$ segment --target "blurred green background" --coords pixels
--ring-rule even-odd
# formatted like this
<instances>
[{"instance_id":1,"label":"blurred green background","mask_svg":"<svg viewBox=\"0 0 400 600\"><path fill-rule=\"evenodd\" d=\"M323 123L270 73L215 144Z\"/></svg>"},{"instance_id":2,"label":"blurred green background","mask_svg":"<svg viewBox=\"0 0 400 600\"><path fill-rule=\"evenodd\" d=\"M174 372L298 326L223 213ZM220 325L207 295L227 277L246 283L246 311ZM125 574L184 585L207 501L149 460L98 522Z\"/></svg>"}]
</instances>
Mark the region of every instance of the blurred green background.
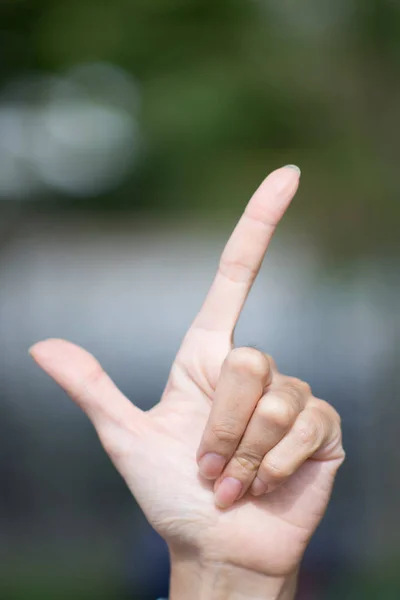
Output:
<instances>
[{"instance_id":1,"label":"blurred green background","mask_svg":"<svg viewBox=\"0 0 400 600\"><path fill-rule=\"evenodd\" d=\"M397 423L400 416L398 370L400 327L398 312L400 225L398 132L400 128L400 5L392 0L112 0L3 0L0 7L0 324L1 331L0 406L2 421L0 472L0 597L19 600L66 598L149 598L166 592L166 556L100 449L88 424L56 389L28 363L26 347L47 335L71 338L96 353L127 394L149 406L156 402L180 338L205 292L222 244L255 188L270 170L290 162L302 168L302 187L282 226L282 236L272 248L270 280L256 292L245 324L256 342L280 358L284 366L307 379L343 412L348 455L331 510L304 565L304 598L394 599L400 596L399 562ZM258 316L271 289L272 320ZM145 375L151 361L154 375Z\"/></svg>"}]
</instances>

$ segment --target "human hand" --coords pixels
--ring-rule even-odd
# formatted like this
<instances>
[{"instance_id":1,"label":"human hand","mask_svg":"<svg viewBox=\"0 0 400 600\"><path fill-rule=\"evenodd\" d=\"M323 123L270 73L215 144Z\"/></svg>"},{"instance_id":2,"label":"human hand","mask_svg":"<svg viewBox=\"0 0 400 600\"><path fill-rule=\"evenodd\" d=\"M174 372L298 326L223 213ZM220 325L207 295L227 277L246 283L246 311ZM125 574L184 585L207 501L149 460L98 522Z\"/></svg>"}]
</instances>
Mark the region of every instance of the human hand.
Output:
<instances>
[{"instance_id":1,"label":"human hand","mask_svg":"<svg viewBox=\"0 0 400 600\"><path fill-rule=\"evenodd\" d=\"M176 590L185 588L183 573L207 573L210 590L215 588L216 572L236 581L235 590L243 579L242 573L254 573L254 590L269 581L270 597L275 597L287 585L290 589L304 551L327 507L336 473L344 458L339 417L329 404L312 396L310 388L298 380L280 374L271 358L251 348L233 349L233 332L242 308L259 269L275 228L297 190L299 173L287 166L271 174L254 194L223 252L218 272L203 306L184 339L171 370L168 382L160 402L148 412L140 411L119 391L94 358L81 348L62 340L49 340L36 344L31 350L32 356L41 367L60 384L91 420L107 453L123 477L152 525L168 542L177 579ZM235 579L232 570L242 575Z\"/></svg>"}]
</instances>

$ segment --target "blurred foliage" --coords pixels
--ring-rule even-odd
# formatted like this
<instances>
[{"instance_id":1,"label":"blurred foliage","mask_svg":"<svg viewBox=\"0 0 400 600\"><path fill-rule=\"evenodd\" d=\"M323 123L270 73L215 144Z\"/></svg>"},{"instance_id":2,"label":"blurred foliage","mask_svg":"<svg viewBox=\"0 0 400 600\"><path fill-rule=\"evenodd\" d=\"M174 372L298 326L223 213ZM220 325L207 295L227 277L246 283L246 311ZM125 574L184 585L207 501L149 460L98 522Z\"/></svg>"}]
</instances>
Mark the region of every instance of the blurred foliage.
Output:
<instances>
[{"instance_id":1,"label":"blurred foliage","mask_svg":"<svg viewBox=\"0 0 400 600\"><path fill-rule=\"evenodd\" d=\"M302 191L288 218L297 228L301 222L314 241L335 257L399 250L398 224L399 220L397 131L399 127L400 5L390 0L282 0L278 3L266 0L78 0L3 0L0 10L0 77L3 82L23 71L57 72L81 62L104 61L119 65L132 74L138 84L141 100L140 125L146 148L128 181L113 193L90 199L60 199L69 206L84 209L128 209L175 213L211 211L238 214L257 184L269 170L286 163L298 163L303 171Z\"/></svg>"}]
</instances>

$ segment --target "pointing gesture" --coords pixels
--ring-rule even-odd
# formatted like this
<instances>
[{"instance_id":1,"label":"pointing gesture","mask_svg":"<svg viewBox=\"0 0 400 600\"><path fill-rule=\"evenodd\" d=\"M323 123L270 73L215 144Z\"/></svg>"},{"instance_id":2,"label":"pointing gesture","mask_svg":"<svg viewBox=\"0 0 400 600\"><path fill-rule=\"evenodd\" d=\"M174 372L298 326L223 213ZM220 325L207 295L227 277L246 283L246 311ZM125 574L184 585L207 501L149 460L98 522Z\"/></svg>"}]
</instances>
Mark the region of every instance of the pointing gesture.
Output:
<instances>
[{"instance_id":1,"label":"pointing gesture","mask_svg":"<svg viewBox=\"0 0 400 600\"><path fill-rule=\"evenodd\" d=\"M160 402L148 412L139 411L117 388L93 357L81 348L62 340L49 340L36 344L31 350L32 357L62 387L90 418L106 451L128 485L152 525L168 542L172 559L172 598L292 598L298 566L309 540L326 510L336 473L344 458L339 415L329 404L314 397L308 384L280 373L271 357L251 348L233 348L233 334L238 318L257 274L274 231L297 190L300 172L294 167L285 167L270 174L252 197L223 252L217 273L202 307L185 337L171 369L170 376ZM191 588L195 575L202 585Z\"/></svg>"},{"instance_id":2,"label":"pointing gesture","mask_svg":"<svg viewBox=\"0 0 400 600\"><path fill-rule=\"evenodd\" d=\"M228 332L232 334L252 285L257 275L274 231L296 192L298 187L300 173L297 167L286 167L271 174L260 187L253 196L227 244L221 257L219 268L215 279L204 304L193 326L211 330Z\"/></svg>"}]
</instances>

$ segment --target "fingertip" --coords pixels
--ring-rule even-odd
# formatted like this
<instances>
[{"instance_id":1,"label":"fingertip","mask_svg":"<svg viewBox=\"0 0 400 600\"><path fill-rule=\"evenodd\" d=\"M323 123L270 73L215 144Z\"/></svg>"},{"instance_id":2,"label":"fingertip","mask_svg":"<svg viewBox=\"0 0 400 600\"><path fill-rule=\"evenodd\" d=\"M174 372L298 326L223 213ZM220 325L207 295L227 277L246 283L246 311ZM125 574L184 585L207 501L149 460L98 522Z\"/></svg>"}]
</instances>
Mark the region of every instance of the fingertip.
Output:
<instances>
[{"instance_id":1,"label":"fingertip","mask_svg":"<svg viewBox=\"0 0 400 600\"><path fill-rule=\"evenodd\" d=\"M202 476L206 479L211 480L215 480L221 474L226 463L226 459L222 456L218 454L214 453L206 453L198 462L199 470Z\"/></svg>"},{"instance_id":2,"label":"fingertip","mask_svg":"<svg viewBox=\"0 0 400 600\"><path fill-rule=\"evenodd\" d=\"M264 482L257 476L253 482L250 489L250 493L254 496L257 497L262 495L266 493L268 489L268 485Z\"/></svg>"},{"instance_id":3,"label":"fingertip","mask_svg":"<svg viewBox=\"0 0 400 600\"><path fill-rule=\"evenodd\" d=\"M35 343L29 347L28 352L31 356L34 359L41 354L41 350L42 352L44 347L45 350L46 342L49 340L39 340L41 341Z\"/></svg>"},{"instance_id":4,"label":"fingertip","mask_svg":"<svg viewBox=\"0 0 400 600\"><path fill-rule=\"evenodd\" d=\"M54 338L49 338L35 343L29 347L28 352L33 358L44 358L50 355L50 349L52 345L54 350L54 345L63 346L68 345L68 342L62 339Z\"/></svg>"},{"instance_id":5,"label":"fingertip","mask_svg":"<svg viewBox=\"0 0 400 600\"><path fill-rule=\"evenodd\" d=\"M296 173L299 178L301 175L301 170L297 165L293 164L289 164L282 167L285 169L290 169Z\"/></svg>"},{"instance_id":6,"label":"fingertip","mask_svg":"<svg viewBox=\"0 0 400 600\"><path fill-rule=\"evenodd\" d=\"M228 477L223 479L215 491L215 503L218 507L223 509L230 508L239 498L243 490L243 483L237 479L232 477Z\"/></svg>"},{"instance_id":7,"label":"fingertip","mask_svg":"<svg viewBox=\"0 0 400 600\"><path fill-rule=\"evenodd\" d=\"M48 338L32 345L28 351L36 363L50 375L55 378L56 374L59 375L72 371L80 372L97 370L98 361L89 353L81 347L73 343L63 339L55 338Z\"/></svg>"}]
</instances>

